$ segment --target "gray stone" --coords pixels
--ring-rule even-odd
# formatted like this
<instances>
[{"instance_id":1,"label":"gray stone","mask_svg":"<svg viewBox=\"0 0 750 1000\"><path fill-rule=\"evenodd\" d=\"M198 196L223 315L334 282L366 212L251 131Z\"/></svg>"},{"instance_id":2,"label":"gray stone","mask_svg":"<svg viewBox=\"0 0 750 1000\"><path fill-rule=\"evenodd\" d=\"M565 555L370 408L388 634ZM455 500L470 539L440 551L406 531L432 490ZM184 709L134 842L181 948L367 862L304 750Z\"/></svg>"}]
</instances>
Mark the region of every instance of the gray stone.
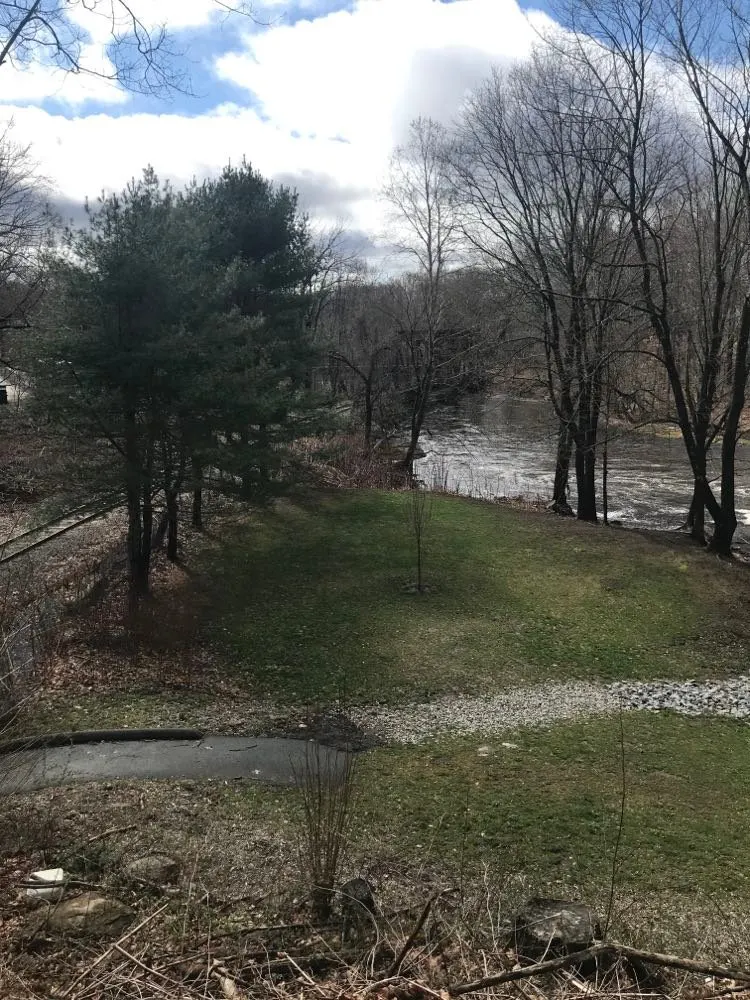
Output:
<instances>
[{"instance_id":1,"label":"gray stone","mask_svg":"<svg viewBox=\"0 0 750 1000\"><path fill-rule=\"evenodd\" d=\"M513 928L516 950L520 956L536 959L545 954L549 957L573 952L587 948L602 937L600 922L596 914L585 904L552 898L535 897L528 900L514 919Z\"/></svg>"},{"instance_id":2,"label":"gray stone","mask_svg":"<svg viewBox=\"0 0 750 1000\"><path fill-rule=\"evenodd\" d=\"M139 881L157 885L162 885L175 882L179 877L181 867L179 862L171 856L163 854L152 854L131 861L124 867L124 874L128 877Z\"/></svg>"},{"instance_id":3,"label":"gray stone","mask_svg":"<svg viewBox=\"0 0 750 1000\"><path fill-rule=\"evenodd\" d=\"M342 918L342 937L346 938L357 929L361 929L370 922L369 918L374 915L376 909L372 886L365 878L358 877L348 881L340 886L338 893L340 899Z\"/></svg>"},{"instance_id":4,"label":"gray stone","mask_svg":"<svg viewBox=\"0 0 750 1000\"><path fill-rule=\"evenodd\" d=\"M103 896L95 892L86 892L81 895L64 901L51 908L46 920L46 926L48 930L59 934L70 935L102 936L119 937L132 921L135 915L133 910L118 900Z\"/></svg>"}]
</instances>

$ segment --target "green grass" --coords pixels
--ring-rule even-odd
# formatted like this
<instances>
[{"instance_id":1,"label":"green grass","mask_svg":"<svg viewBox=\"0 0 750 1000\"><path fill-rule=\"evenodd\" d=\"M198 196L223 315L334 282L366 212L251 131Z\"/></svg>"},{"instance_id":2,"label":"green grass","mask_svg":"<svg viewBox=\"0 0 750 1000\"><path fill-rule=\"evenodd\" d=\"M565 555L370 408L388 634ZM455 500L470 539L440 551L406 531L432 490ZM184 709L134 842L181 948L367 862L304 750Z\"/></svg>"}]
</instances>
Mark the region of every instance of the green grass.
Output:
<instances>
[{"instance_id":1,"label":"green grass","mask_svg":"<svg viewBox=\"0 0 750 1000\"><path fill-rule=\"evenodd\" d=\"M466 884L469 901L481 890L484 870L492 894L486 912L476 914L476 923L492 918L494 904L512 905L519 895L569 893L602 909L606 907L619 822L621 753L619 722L611 719L561 724L547 729L517 731L490 738L438 739L416 747L376 750L359 757L353 829L346 874L370 869L390 874L390 882L379 879L378 892L389 904L415 906L415 913L434 890ZM615 935L645 947L696 956L699 951L738 965L747 961L746 914L750 896L747 831L750 827L750 729L740 722L633 713L624 718L626 803L616 878ZM183 859L216 901L239 896L238 871L259 897L282 884L297 901L302 895L294 854L301 799L296 791L247 782L126 782L39 792L30 796L21 841L33 840L35 816L42 844L49 846L50 815L67 834L53 843L52 858L68 866L98 832L136 825L126 842ZM0 824L0 841L11 852L20 835L9 811ZM730 935L718 949L709 932ZM92 849L115 850L117 836ZM256 910L243 926L259 920ZM234 921L236 909L221 914Z\"/></svg>"},{"instance_id":2,"label":"green grass","mask_svg":"<svg viewBox=\"0 0 750 1000\"><path fill-rule=\"evenodd\" d=\"M43 734L96 729L121 728L204 728L200 718L206 708L216 701L210 695L185 692L153 693L114 691L99 693L88 693L73 697L65 693L46 699L34 705L32 714L21 714L17 725L11 726L0 735L0 739L24 735Z\"/></svg>"},{"instance_id":3,"label":"green grass","mask_svg":"<svg viewBox=\"0 0 750 1000\"><path fill-rule=\"evenodd\" d=\"M401 854L419 858L463 860L474 870L481 861L509 872L533 872L542 886L559 882L603 890L609 885L621 806L621 761L619 721L598 719L539 730L526 730L500 736L436 740L420 746L376 751L360 759L362 796L359 822L363 830L378 831ZM724 894L735 891L750 899L750 849L746 832L750 826L750 728L740 722L639 713L624 716L626 804L616 881L621 889L655 892ZM489 747L489 756L479 755L479 747Z\"/></svg>"},{"instance_id":4,"label":"green grass","mask_svg":"<svg viewBox=\"0 0 750 1000\"><path fill-rule=\"evenodd\" d=\"M434 739L421 745L376 749L359 756L351 858L354 867L381 859L396 862L414 874L423 868L450 884L464 868L468 879L477 880L485 863L495 874L521 877L531 890L574 891L591 900L606 899L620 818L621 762L619 721L610 717L509 732L500 735ZM631 713L624 716L625 808L616 881L621 896L666 896L688 907L697 896L714 898L721 907L731 895L750 903L750 726L731 720L685 718L670 714ZM224 796L212 801L212 839L220 845L226 831L263 829L271 817L271 838L282 836L292 844L294 823L300 814L298 795L293 789L274 788L251 782L227 784ZM156 838L177 836L167 814L150 817L157 830L163 822L169 832ZM200 844L207 831L200 824L190 834ZM191 857L197 845L183 844L181 851ZM91 785L91 796L101 793Z\"/></svg>"},{"instance_id":5,"label":"green grass","mask_svg":"<svg viewBox=\"0 0 750 1000\"><path fill-rule=\"evenodd\" d=\"M318 496L305 503L286 503L261 514L233 533L202 571L213 594L214 634L225 652L228 663L249 690L294 701L420 698L448 691L491 691L553 678L700 677L745 669L749 638L742 604L747 601L749 577L745 566L723 563L679 540L584 525L536 512L448 497L435 497L427 533L426 579L431 591L423 596L403 592L414 577L413 541L408 524L406 494L359 490Z\"/></svg>"}]
</instances>

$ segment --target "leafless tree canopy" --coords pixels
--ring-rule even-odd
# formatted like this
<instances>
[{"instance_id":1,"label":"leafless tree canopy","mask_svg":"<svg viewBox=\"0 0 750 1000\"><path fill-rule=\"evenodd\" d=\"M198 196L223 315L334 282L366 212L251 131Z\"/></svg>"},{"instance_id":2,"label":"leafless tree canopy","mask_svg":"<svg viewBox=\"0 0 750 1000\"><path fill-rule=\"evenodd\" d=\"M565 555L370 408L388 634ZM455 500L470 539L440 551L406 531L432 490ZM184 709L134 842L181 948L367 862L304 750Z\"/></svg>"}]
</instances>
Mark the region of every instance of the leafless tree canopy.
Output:
<instances>
[{"instance_id":1,"label":"leafless tree canopy","mask_svg":"<svg viewBox=\"0 0 750 1000\"><path fill-rule=\"evenodd\" d=\"M0 5L0 64L26 65L36 62L51 65L72 73L81 73L116 81L132 91L161 95L176 89L189 90L189 75L174 62L182 53L175 46L166 25L153 26L138 11L139 5L122 0L4 0ZM108 46L109 67L98 64L85 49L88 38L87 24L99 26L103 23L111 40ZM244 0L231 4L215 0L217 9L225 14L252 16L252 5Z\"/></svg>"},{"instance_id":2,"label":"leafless tree canopy","mask_svg":"<svg viewBox=\"0 0 750 1000\"><path fill-rule=\"evenodd\" d=\"M50 219L45 203L43 183L36 174L29 150L13 143L12 131L9 127L0 137L0 330L28 327L30 314L42 291L44 272L43 251L50 229Z\"/></svg>"}]
</instances>

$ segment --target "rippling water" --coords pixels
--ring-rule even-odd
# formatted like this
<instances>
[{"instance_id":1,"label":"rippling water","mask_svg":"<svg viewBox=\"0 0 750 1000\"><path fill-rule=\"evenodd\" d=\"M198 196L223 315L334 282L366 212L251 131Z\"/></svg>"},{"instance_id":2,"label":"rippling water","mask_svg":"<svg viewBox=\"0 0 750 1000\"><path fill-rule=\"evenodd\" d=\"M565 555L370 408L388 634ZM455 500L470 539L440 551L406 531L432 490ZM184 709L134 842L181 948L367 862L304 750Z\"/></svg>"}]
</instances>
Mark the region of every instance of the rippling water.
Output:
<instances>
[{"instance_id":1,"label":"rippling water","mask_svg":"<svg viewBox=\"0 0 750 1000\"><path fill-rule=\"evenodd\" d=\"M550 500L554 473L556 426L549 404L502 395L482 399L474 398L458 408L439 411L431 419L421 442L427 456L416 464L418 475L429 485L442 484L461 493L489 498L504 496ZM618 429L610 430L608 485L609 518L650 527L677 527L684 521L692 493L691 476L682 439ZM738 449L737 476L737 521L750 526L750 449L745 444ZM571 505L575 507L575 478L571 469ZM601 511L601 482L599 478L598 499Z\"/></svg>"}]
</instances>

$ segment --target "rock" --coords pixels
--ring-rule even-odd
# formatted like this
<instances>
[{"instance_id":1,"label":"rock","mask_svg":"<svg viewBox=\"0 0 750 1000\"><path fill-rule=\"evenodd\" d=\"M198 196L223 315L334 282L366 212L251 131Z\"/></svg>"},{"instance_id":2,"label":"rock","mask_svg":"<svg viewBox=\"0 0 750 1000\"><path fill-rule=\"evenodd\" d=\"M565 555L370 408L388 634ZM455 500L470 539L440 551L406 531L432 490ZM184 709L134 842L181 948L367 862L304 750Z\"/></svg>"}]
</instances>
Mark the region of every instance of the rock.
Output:
<instances>
[{"instance_id":1,"label":"rock","mask_svg":"<svg viewBox=\"0 0 750 1000\"><path fill-rule=\"evenodd\" d=\"M515 946L519 956L537 960L542 954L550 957L573 952L587 948L602 937L600 922L595 913L584 904L559 899L534 897L528 900L514 919L513 927L515 939Z\"/></svg>"},{"instance_id":2,"label":"rock","mask_svg":"<svg viewBox=\"0 0 750 1000\"><path fill-rule=\"evenodd\" d=\"M106 897L95 892L86 892L79 896L66 900L51 908L46 920L46 929L60 934L119 937L132 921L135 915L133 910L118 900Z\"/></svg>"},{"instance_id":3,"label":"rock","mask_svg":"<svg viewBox=\"0 0 750 1000\"><path fill-rule=\"evenodd\" d=\"M162 885L175 882L179 877L181 864L169 855L161 854L153 854L136 859L128 863L124 869L124 874L128 877L139 881L157 885Z\"/></svg>"},{"instance_id":4,"label":"rock","mask_svg":"<svg viewBox=\"0 0 750 1000\"><path fill-rule=\"evenodd\" d=\"M358 877L348 881L339 887L338 894L341 902L342 924L342 936L345 940L355 928L362 928L368 921L368 917L375 915L375 903L372 886L365 878Z\"/></svg>"},{"instance_id":5,"label":"rock","mask_svg":"<svg viewBox=\"0 0 750 1000\"><path fill-rule=\"evenodd\" d=\"M65 890L66 883L70 876L61 868L39 870L32 873L24 884L25 888L25 897L32 902L56 901L62 898Z\"/></svg>"}]
</instances>

